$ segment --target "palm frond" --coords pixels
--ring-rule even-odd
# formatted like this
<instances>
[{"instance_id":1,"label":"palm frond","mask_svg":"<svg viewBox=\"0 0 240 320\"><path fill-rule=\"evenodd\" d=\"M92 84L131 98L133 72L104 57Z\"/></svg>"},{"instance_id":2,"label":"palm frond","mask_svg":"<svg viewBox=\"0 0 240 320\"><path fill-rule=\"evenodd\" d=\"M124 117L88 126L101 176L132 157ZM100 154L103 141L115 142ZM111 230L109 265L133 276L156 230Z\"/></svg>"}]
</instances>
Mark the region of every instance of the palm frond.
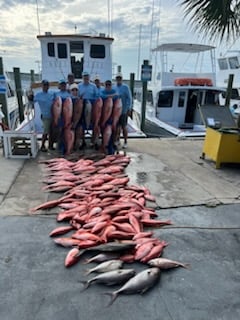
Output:
<instances>
[{"instance_id":1,"label":"palm frond","mask_svg":"<svg viewBox=\"0 0 240 320\"><path fill-rule=\"evenodd\" d=\"M237 39L240 35L240 0L179 0L180 4L184 9L184 17L189 19L189 21L194 30L202 33L207 36L211 39L220 39L221 42L225 37L228 42L231 39Z\"/></svg>"}]
</instances>

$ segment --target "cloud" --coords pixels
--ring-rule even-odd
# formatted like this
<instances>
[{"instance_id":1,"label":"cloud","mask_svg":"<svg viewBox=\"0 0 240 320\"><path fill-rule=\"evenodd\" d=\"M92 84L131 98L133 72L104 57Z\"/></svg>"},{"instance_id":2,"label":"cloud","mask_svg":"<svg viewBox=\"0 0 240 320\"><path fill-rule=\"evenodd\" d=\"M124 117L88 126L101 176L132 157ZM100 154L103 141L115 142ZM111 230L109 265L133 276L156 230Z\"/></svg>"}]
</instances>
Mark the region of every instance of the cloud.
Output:
<instances>
[{"instance_id":1,"label":"cloud","mask_svg":"<svg viewBox=\"0 0 240 320\"><path fill-rule=\"evenodd\" d=\"M55 0L51 1L47 0L10 0L6 1L0 0L1 9L0 22L0 29L1 33L0 44L0 54L2 54L8 65L17 64L24 72L36 67L36 60L40 60L40 44L36 37L38 33L43 34L47 31L57 34L89 33L93 34L100 33L110 34L114 37L113 50L113 61L118 65L123 65L123 73L138 72L139 56L141 60L150 58L150 50L158 44L164 42L185 41L187 36L188 40L193 39L198 39L196 35L191 34L183 20L180 8L177 4L177 0L160 1L146 0L114 0L108 1L96 0L92 1L86 0L67 0L63 1ZM152 10L154 2L154 13Z\"/></svg>"}]
</instances>

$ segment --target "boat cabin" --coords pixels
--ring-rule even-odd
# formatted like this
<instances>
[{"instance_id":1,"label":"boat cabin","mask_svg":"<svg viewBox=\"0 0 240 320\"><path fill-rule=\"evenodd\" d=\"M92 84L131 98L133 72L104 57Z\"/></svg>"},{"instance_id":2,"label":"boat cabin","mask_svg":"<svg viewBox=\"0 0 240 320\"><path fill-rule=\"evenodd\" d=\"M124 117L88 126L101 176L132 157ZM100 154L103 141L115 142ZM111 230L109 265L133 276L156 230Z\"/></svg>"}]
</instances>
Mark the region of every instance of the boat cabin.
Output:
<instances>
[{"instance_id":1,"label":"boat cabin","mask_svg":"<svg viewBox=\"0 0 240 320\"><path fill-rule=\"evenodd\" d=\"M237 105L238 109L238 115L240 111L240 56L240 50L237 55L233 55L225 57L222 57L217 60L218 62L218 69L219 67L218 75L217 80L218 78L218 85L227 88L228 85L229 75L232 74L234 75L232 89L231 95L230 106ZM223 103L224 105L226 96L224 92L220 97L221 103Z\"/></svg>"},{"instance_id":2,"label":"boat cabin","mask_svg":"<svg viewBox=\"0 0 240 320\"><path fill-rule=\"evenodd\" d=\"M57 81L60 79L67 79L67 75L70 73L74 73L75 79L80 81L83 71L88 71L92 78L97 74L99 75L101 80L104 81L108 79L112 79L112 57L111 46L114 39L101 34L95 36L79 34L65 35L53 35L49 32L46 32L45 35L38 35L37 38L40 42L41 46L42 76L42 79L47 79L52 82Z\"/></svg>"},{"instance_id":3,"label":"boat cabin","mask_svg":"<svg viewBox=\"0 0 240 320\"><path fill-rule=\"evenodd\" d=\"M217 114L220 110L214 106L220 106L219 99L220 93L226 90L216 86L216 72L215 47L200 44L178 43L167 43L158 46L154 51L156 55L160 55L160 59L154 58L158 61L160 68L160 72L156 68L156 62L153 66L153 70L152 81L148 83L147 108L146 113L152 121L154 117L160 121L159 125L165 126L175 134L184 129L205 132L205 120L201 113L200 106L208 106ZM140 94L136 92L136 97L139 101Z\"/></svg>"}]
</instances>

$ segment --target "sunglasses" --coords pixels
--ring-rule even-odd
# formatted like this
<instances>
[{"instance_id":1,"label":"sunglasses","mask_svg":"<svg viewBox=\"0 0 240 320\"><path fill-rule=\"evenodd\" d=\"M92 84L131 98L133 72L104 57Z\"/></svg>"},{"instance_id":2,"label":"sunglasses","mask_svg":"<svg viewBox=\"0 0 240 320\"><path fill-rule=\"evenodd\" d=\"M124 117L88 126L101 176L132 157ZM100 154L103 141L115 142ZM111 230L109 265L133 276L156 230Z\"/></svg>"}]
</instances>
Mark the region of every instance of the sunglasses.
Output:
<instances>
[{"instance_id":1,"label":"sunglasses","mask_svg":"<svg viewBox=\"0 0 240 320\"><path fill-rule=\"evenodd\" d=\"M106 83L106 86L111 86L113 84L110 83Z\"/></svg>"},{"instance_id":2,"label":"sunglasses","mask_svg":"<svg viewBox=\"0 0 240 320\"><path fill-rule=\"evenodd\" d=\"M70 91L79 91L77 90L79 89L75 88Z\"/></svg>"}]
</instances>

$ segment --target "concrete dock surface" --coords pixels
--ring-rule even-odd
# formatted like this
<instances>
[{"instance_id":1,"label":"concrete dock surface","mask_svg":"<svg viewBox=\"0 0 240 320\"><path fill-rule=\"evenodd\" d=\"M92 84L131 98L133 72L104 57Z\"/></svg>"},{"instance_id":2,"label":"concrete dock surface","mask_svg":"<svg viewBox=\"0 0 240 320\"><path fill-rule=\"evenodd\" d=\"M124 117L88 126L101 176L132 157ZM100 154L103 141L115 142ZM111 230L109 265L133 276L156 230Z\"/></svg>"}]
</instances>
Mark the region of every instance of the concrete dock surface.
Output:
<instances>
[{"instance_id":1,"label":"concrete dock surface","mask_svg":"<svg viewBox=\"0 0 240 320\"><path fill-rule=\"evenodd\" d=\"M119 286L109 287L94 284L84 291L80 281L88 279L95 275L85 276L86 269L96 264L86 265L81 262L69 268L64 268L64 260L69 249L57 246L48 235L53 228L60 225L55 220L57 209L41 211L29 215L29 209L57 196L42 191L42 181L46 167L39 160L57 156L57 152L47 153L39 153L37 158L27 160L5 159L0 151L0 231L1 256L0 263L1 282L0 299L0 320L30 320L93 319L106 320L110 319L191 320L235 320L240 319L240 218L240 165L225 164L219 169L215 169L215 164L209 159L201 160L201 156L203 143L202 139L189 139L164 138L160 139L129 139L127 153L132 159L126 170L132 184L147 186L156 198L156 211L161 219L170 219L173 225L153 230L155 235L169 244L164 250L163 257L190 264L189 269L178 268L161 272L160 281L146 294L120 295L112 305L107 307L111 297L102 293L116 290ZM146 265L135 263L129 265L125 264L124 268L133 268L137 271L146 269Z\"/></svg>"}]
</instances>

